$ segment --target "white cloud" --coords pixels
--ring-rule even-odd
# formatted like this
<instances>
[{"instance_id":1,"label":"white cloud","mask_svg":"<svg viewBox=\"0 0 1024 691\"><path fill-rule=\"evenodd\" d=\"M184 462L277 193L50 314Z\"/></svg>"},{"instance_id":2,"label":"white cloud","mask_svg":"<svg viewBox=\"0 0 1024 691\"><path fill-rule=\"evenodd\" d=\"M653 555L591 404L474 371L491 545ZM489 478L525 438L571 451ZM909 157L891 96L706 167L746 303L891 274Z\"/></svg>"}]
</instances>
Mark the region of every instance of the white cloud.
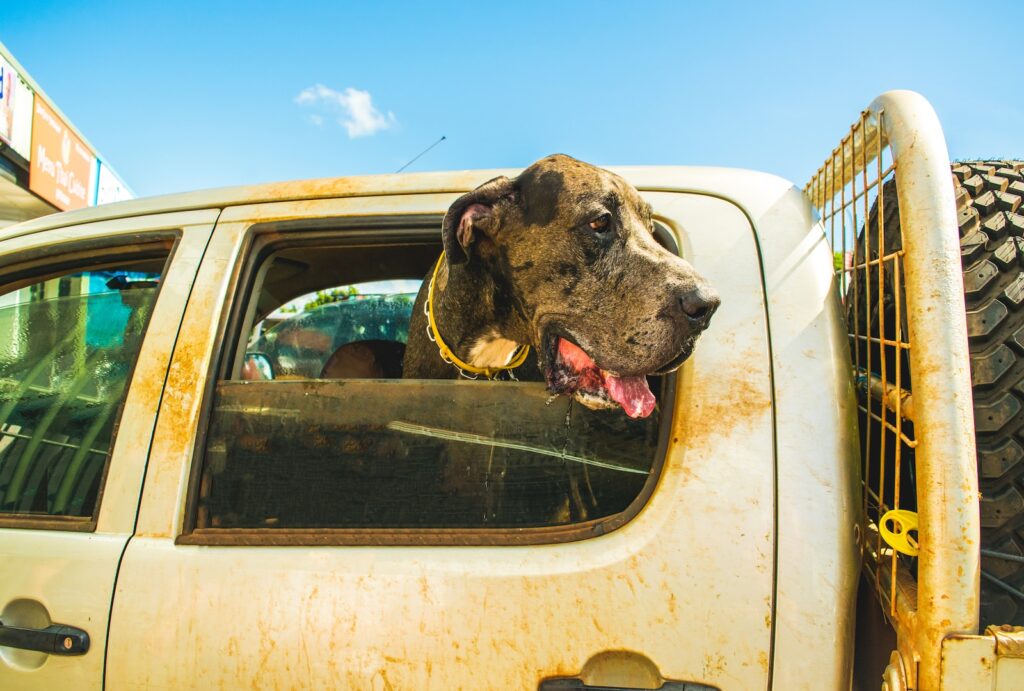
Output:
<instances>
[{"instance_id":1,"label":"white cloud","mask_svg":"<svg viewBox=\"0 0 1024 691\"><path fill-rule=\"evenodd\" d=\"M349 138L355 138L373 135L379 131L388 129L397 122L394 114L389 111L386 116L373 105L371 94L367 91L349 87L339 92L320 84L301 90L294 100L298 105L318 108L332 114L342 114L336 121L346 129ZM315 124L322 124L323 116L314 113L310 120Z\"/></svg>"}]
</instances>

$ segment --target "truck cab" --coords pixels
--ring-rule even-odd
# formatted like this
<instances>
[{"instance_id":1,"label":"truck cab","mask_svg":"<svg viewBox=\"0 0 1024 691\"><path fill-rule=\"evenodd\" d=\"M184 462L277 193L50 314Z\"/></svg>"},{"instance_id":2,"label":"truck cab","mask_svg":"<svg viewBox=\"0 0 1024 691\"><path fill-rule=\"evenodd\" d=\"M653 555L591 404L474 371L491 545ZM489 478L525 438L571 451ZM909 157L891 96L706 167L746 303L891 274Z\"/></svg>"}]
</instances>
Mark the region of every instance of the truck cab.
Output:
<instances>
[{"instance_id":1,"label":"truck cab","mask_svg":"<svg viewBox=\"0 0 1024 691\"><path fill-rule=\"evenodd\" d=\"M4 230L0 276L12 335L3 374L9 416L3 427L0 602L4 627L46 628L58 623L88 633L88 651L70 656L0 646L4 687L109 687L568 688L565 683L656 688L669 681L709 689L838 686L849 676L856 566L855 411L827 245L800 190L784 180L743 170L680 168L619 169L653 207L660 242L695 265L720 290L723 306L684 368L653 383L659 406L646 421L549 399L542 382L396 379L375 341L402 345L401 309L388 331L372 316L416 290L440 254L439 220L455 197L504 171L371 177L258 186L129 202L39 220ZM266 319L305 294L346 289L331 326L268 329ZM323 354L363 343L382 364L368 374L323 372ZM117 308L120 316L102 342L98 322ZM345 330L344 344L324 339Z\"/></svg>"},{"instance_id":2,"label":"truck cab","mask_svg":"<svg viewBox=\"0 0 1024 691\"><path fill-rule=\"evenodd\" d=\"M901 205L904 235L956 220L943 141L928 168L906 155L913 132L937 141L919 97L895 93L873 104L807 187L747 170L692 167L615 168L652 207L658 243L695 265L722 298L713 323L679 371L649 379L658 404L650 417L635 420L549 396L542 381L422 380L401 377L413 299L440 257L440 221L455 198L507 170L373 176L258 185L130 201L43 218L0 230L0 638L0 687L7 688L478 688L715 690L849 688L853 677L855 624L888 653L885 688L1009 688L1012 632L978 636L977 485L969 391L938 389L929 352L944 352L955 364L938 378L962 387L966 370L963 299L919 300L908 264L906 293L913 348L917 503L895 499L877 480L890 457L871 454L864 417L893 425L909 413L908 382L859 367L860 344L889 342L849 326L851 283L885 261L851 250L864 223L900 161L901 199L914 200L908 186L937 203ZM960 262L947 240L936 249L905 239L902 262ZM877 159L876 184L858 186Z\"/></svg>"}]
</instances>

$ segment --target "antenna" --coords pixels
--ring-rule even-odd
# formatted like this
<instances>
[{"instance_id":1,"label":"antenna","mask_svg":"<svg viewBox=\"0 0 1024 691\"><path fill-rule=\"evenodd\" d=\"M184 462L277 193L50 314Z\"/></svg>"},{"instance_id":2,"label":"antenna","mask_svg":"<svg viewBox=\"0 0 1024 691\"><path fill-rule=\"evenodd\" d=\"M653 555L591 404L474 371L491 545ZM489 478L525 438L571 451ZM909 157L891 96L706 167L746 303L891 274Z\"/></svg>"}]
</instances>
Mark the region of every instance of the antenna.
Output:
<instances>
[{"instance_id":1,"label":"antenna","mask_svg":"<svg viewBox=\"0 0 1024 691\"><path fill-rule=\"evenodd\" d=\"M446 136L441 136L438 140L429 146L410 160L405 164L395 171L395 173L400 173L410 165L421 157L436 146L446 139Z\"/></svg>"}]
</instances>

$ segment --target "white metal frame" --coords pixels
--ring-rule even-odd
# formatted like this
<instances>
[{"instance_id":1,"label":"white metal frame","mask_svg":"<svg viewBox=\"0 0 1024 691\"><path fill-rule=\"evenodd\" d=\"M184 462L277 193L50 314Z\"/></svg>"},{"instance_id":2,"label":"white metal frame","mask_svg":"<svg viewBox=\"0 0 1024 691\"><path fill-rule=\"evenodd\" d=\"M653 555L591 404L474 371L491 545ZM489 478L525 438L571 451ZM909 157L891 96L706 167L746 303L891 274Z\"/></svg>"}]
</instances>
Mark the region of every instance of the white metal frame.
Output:
<instances>
[{"instance_id":1,"label":"white metal frame","mask_svg":"<svg viewBox=\"0 0 1024 691\"><path fill-rule=\"evenodd\" d=\"M870 276L870 266L877 267L880 289L883 263L891 260L898 287L901 260L906 299L907 341L891 344L907 350L911 368L919 541L916 584L907 570L900 572L895 552L886 552L892 559L889 593L879 592L898 634L898 644L911 689L939 689L942 642L947 635L976 633L979 618L980 532L973 407L956 208L948 154L940 123L932 107L919 93L891 90L872 103L805 189L814 205L848 237L850 216L855 234L860 230L856 217L858 203L864 202L863 228L867 228L869 197L884 202L884 182L888 172L895 172L903 250L887 256L882 248L880 227L877 259L866 250L859 266L843 267L839 273ZM907 394L900 382L879 382L868 371L866 390L871 391L899 418L907 419ZM889 147L893 166L882 170L883 148ZM893 432L887 411L874 419ZM871 184L866 178L873 163L879 172ZM876 585L883 560L877 555ZM885 493L882 488L878 502L884 505ZM868 532L864 533L864 549L868 549Z\"/></svg>"}]
</instances>

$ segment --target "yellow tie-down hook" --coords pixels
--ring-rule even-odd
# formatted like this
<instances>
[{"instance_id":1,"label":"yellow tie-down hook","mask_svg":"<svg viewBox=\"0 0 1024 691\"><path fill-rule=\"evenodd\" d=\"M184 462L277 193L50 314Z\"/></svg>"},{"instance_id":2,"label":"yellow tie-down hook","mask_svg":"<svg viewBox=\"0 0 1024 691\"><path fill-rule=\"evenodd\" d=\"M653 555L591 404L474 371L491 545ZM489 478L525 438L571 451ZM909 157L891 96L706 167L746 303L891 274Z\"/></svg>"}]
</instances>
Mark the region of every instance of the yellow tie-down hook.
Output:
<instances>
[{"instance_id":1,"label":"yellow tie-down hook","mask_svg":"<svg viewBox=\"0 0 1024 691\"><path fill-rule=\"evenodd\" d=\"M919 551L919 543L917 538L918 524L918 517L915 511L898 509L888 511L880 519L880 533L883 540L896 551L909 556L916 557Z\"/></svg>"}]
</instances>

